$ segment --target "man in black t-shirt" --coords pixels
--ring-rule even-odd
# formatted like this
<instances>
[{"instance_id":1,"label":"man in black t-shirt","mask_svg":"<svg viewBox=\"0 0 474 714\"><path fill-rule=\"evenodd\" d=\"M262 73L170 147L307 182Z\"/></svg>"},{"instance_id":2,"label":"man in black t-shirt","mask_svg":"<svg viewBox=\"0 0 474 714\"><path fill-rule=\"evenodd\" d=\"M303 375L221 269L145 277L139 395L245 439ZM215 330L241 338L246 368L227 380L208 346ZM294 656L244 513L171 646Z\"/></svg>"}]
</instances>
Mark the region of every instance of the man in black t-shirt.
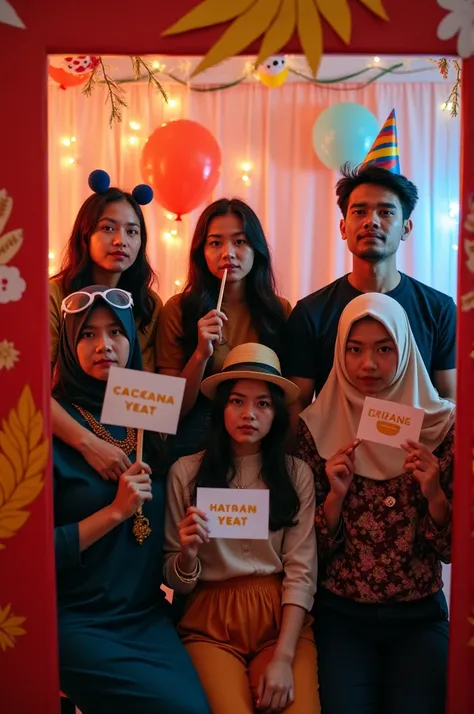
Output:
<instances>
[{"instance_id":1,"label":"man in black t-shirt","mask_svg":"<svg viewBox=\"0 0 474 714\"><path fill-rule=\"evenodd\" d=\"M335 342L339 318L346 305L359 294L366 292L382 292L392 297L400 303L407 313L415 339L427 369L440 396L455 400L456 307L452 298L398 271L396 265L396 254L401 241L406 240L412 231L411 215L418 197L416 186L403 176L369 164L353 171L345 169L336 189L339 207L343 215L340 225L341 234L353 256L352 272L299 301L295 307L287 323L284 368L286 375L301 388L301 397L292 409L292 437L295 438L299 414L322 388L332 368Z\"/></svg>"}]
</instances>

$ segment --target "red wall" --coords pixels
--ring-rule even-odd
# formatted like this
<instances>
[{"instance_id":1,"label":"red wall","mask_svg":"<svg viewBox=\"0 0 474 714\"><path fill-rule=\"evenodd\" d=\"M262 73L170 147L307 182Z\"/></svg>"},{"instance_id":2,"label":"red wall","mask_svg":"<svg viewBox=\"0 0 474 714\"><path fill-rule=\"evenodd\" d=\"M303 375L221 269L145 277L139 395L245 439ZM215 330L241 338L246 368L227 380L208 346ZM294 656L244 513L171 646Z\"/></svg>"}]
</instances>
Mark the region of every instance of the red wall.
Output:
<instances>
[{"instance_id":1,"label":"red wall","mask_svg":"<svg viewBox=\"0 0 474 714\"><path fill-rule=\"evenodd\" d=\"M212 28L163 39L159 35L197 3L190 0L145 0L137 6L127 0L86 0L58 3L51 0L11 0L27 29L23 30L0 24L0 49L3 60L0 81L0 189L5 188L14 200L13 212L4 231L21 228L25 237L22 247L6 266L18 268L27 286L20 301L0 303L0 340L13 342L21 357L12 370L0 369L0 419L5 420L12 409L16 409L25 386L30 385L35 409L42 411L46 423L42 438L49 434L49 362L47 284L48 246L47 221L46 70L48 53L125 54L204 54L221 33L221 28ZM12 647L0 648L1 708L5 714L52 714L59 711L56 644L51 476L47 469L43 491L23 508L31 514L20 527L20 516L9 522L5 505L0 497L0 547L0 592L0 631L7 626L2 614L9 603L14 616L27 618L20 624L27 634L16 634ZM455 518L455 554L452 587L453 600L451 694L449 714L472 714L474 710L474 669L473 650L467 647L469 632L474 633L467 619L474 603L473 579L474 569L471 510L473 504L471 452L474 403L473 360L468 356L474 348L473 311L460 313L459 366L462 384L459 396ZM368 11L359 0L350 0L353 22L351 53L416 54L455 54L455 41L439 42L435 30L445 13L434 0L383 0L391 22L383 22ZM462 214L466 213L468 197L474 190L474 59L465 70L464 107L463 186ZM323 42L326 53L342 53L348 49L326 25ZM460 241L460 295L474 289L473 276L464 264ZM285 50L292 53L301 51L295 36ZM6 479L0 456L0 485ZM0 435L0 454L8 448ZM7 526L14 535L1 539ZM247 51L257 53L258 42Z\"/></svg>"}]
</instances>

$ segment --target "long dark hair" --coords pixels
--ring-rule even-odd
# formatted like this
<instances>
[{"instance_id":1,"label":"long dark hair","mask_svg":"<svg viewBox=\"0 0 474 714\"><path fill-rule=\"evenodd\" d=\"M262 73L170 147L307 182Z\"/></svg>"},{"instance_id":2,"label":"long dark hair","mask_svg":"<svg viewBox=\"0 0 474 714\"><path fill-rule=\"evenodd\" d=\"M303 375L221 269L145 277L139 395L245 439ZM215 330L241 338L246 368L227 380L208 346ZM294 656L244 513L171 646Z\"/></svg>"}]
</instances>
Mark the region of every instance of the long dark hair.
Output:
<instances>
[{"instance_id":1,"label":"long dark hair","mask_svg":"<svg viewBox=\"0 0 474 714\"><path fill-rule=\"evenodd\" d=\"M83 203L78 213L66 247L60 271L51 279L59 279L65 295L90 285L94 282L92 275L93 267L89 252L89 242L105 209L108 204L126 200L136 213L140 224L141 245L134 263L121 274L118 286L132 294L134 305L133 310L141 331L145 331L152 318L155 302L151 292L151 287L156 278L146 256L147 236L146 227L142 209L130 193L125 192L115 187L111 187L102 193L94 193Z\"/></svg>"},{"instance_id":2,"label":"long dark hair","mask_svg":"<svg viewBox=\"0 0 474 714\"><path fill-rule=\"evenodd\" d=\"M300 501L291 479L293 464L292 457L286 455L284 445L289 425L289 415L282 390L275 385L268 383L275 414L271 429L261 443L261 455L262 459L261 478L269 490L270 508L269 526L271 531L276 531L282 528L296 525L295 519L300 507ZM228 488L236 473L230 438L224 423L224 410L228 402L229 396L237 380L227 380L218 386L212 406L208 443L197 473L191 484L191 503L196 504L196 487Z\"/></svg>"},{"instance_id":3,"label":"long dark hair","mask_svg":"<svg viewBox=\"0 0 474 714\"><path fill-rule=\"evenodd\" d=\"M197 321L212 309L216 307L220 282L208 269L204 254L204 248L210 222L216 217L234 213L242 220L244 232L255 253L253 266L245 281L245 299L260 342L273 349L277 354L281 354L281 337L285 321L285 317L282 305L276 293L275 281L269 248L261 223L254 211L244 202L236 198L222 198L209 205L202 213L197 222L191 245L187 281L182 298L183 332L182 344L187 358L191 356L197 345Z\"/></svg>"},{"instance_id":4,"label":"long dark hair","mask_svg":"<svg viewBox=\"0 0 474 714\"><path fill-rule=\"evenodd\" d=\"M160 434L154 432L144 431L144 438L143 452L145 462L149 464L152 470L152 479L162 478L166 478L168 472L171 465L168 443L164 440Z\"/></svg>"}]
</instances>

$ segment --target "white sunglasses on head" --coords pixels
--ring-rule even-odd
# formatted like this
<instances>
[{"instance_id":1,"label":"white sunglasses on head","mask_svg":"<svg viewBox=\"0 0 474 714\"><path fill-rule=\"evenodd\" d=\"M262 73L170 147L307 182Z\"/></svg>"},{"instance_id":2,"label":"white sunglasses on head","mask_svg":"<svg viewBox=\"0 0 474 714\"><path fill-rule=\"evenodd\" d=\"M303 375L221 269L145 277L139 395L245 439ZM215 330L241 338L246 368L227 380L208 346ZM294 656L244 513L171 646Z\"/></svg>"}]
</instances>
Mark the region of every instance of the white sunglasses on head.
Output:
<instances>
[{"instance_id":1,"label":"white sunglasses on head","mask_svg":"<svg viewBox=\"0 0 474 714\"><path fill-rule=\"evenodd\" d=\"M77 291L64 298L61 305L61 310L68 314L72 314L80 312L88 308L94 301L96 297L101 297L114 308L125 309L133 306L133 299L131 294L127 291L117 288L110 288L104 291L98 291L91 293L84 291Z\"/></svg>"}]
</instances>

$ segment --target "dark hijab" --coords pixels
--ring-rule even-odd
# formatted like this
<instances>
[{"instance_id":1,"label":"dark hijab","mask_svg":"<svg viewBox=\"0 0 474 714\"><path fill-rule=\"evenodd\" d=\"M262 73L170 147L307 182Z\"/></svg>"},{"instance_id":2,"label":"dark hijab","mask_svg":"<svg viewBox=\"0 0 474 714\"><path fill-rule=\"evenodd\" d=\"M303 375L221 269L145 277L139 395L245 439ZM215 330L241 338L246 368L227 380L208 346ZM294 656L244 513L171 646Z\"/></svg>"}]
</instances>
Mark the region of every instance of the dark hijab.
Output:
<instances>
[{"instance_id":1,"label":"dark hijab","mask_svg":"<svg viewBox=\"0 0 474 714\"><path fill-rule=\"evenodd\" d=\"M123 329L130 344L130 349L126 368L142 370L142 357L132 307L121 309L111 305L103 298L96 296L92 304L85 310L72 314L62 313L57 365L56 383L53 389L53 396L59 400L65 400L96 412L101 410L107 382L102 380L98 380L86 374L80 365L77 356L77 346L82 329L91 313L96 307L105 305L113 314ZM81 291L90 293L106 291L108 287L97 285L83 287Z\"/></svg>"}]
</instances>

